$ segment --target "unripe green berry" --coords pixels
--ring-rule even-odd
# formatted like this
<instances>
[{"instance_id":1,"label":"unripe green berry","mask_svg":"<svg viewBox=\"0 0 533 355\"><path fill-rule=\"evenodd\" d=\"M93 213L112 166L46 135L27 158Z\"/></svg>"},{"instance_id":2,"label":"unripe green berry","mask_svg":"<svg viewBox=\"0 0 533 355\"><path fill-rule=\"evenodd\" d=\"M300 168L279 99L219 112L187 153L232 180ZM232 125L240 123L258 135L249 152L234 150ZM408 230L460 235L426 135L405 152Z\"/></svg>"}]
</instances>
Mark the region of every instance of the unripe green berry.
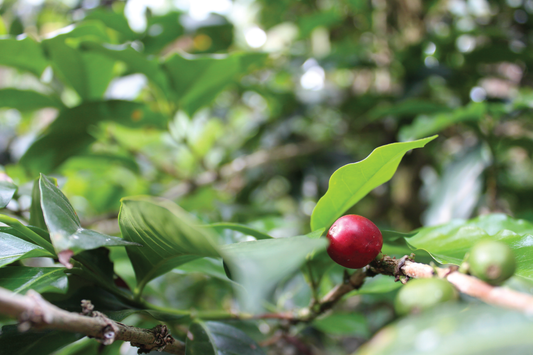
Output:
<instances>
[{"instance_id":1,"label":"unripe green berry","mask_svg":"<svg viewBox=\"0 0 533 355\"><path fill-rule=\"evenodd\" d=\"M469 271L472 275L492 285L500 285L514 274L516 267L516 263L513 251L508 245L500 241L488 240L484 240L475 244L472 248L468 257Z\"/></svg>"},{"instance_id":2,"label":"unripe green berry","mask_svg":"<svg viewBox=\"0 0 533 355\"><path fill-rule=\"evenodd\" d=\"M394 305L397 314L402 315L413 313L418 313L429 308L433 307L438 304L449 301L456 300L458 296L456 289L445 279L434 278L412 279L404 286L400 290L396 297Z\"/></svg>"}]
</instances>

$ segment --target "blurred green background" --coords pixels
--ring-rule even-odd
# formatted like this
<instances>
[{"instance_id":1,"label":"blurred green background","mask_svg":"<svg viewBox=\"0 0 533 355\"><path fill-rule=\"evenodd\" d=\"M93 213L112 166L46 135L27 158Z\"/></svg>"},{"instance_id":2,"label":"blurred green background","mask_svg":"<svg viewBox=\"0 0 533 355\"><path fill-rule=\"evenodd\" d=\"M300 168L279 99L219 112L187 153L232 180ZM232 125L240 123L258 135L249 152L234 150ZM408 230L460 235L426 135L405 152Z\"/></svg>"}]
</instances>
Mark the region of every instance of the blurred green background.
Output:
<instances>
[{"instance_id":1,"label":"blurred green background","mask_svg":"<svg viewBox=\"0 0 533 355\"><path fill-rule=\"evenodd\" d=\"M18 47L0 46L0 167L19 187L18 195L8 206L10 213L23 219L28 215L32 183L40 171L55 176L78 213L83 225L111 234L119 233L116 220L121 197L144 194L169 198L206 223L225 221L245 224L279 238L309 233L309 218L318 199L326 192L330 175L342 165L364 159L376 146L439 134L439 139L405 157L393 179L364 198L350 212L366 216L381 228L404 231L496 211L533 221L533 123L530 118L533 103L532 77L528 70L531 60L533 0L486 1L356 0L201 0L132 0L128 2L107 0L0 0L0 33L27 43L25 60L16 59ZM218 302L230 302L231 285L211 277L177 270L149 284L155 297L163 294L169 306L207 308ZM394 318L388 295L356 297L347 310L365 304L368 319L348 321L347 329L363 329L349 337L341 330L322 339L314 346L331 355L355 350L369 335ZM306 306L309 294L301 275L279 287L275 298L287 309ZM122 250L112 250L120 274L128 281L134 278ZM222 54L198 70L187 55ZM179 74L162 76L152 68L156 65L181 68ZM33 43L43 41L45 60L31 50ZM227 241L246 240L246 234L226 232ZM342 279L339 273L323 284L324 291ZM390 246L387 252L402 254L407 250ZM321 330L308 329L311 340ZM257 325L268 333L268 323ZM111 100L132 101L125 105Z\"/></svg>"}]
</instances>

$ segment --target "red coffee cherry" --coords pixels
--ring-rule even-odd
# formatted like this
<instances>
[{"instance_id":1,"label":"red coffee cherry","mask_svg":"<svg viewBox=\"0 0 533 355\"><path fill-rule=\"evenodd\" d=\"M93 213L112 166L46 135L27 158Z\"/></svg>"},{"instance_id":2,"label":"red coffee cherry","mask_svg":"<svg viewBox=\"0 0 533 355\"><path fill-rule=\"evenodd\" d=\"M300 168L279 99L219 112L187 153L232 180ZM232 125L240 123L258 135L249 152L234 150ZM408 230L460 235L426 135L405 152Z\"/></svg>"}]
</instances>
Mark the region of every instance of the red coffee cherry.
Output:
<instances>
[{"instance_id":1,"label":"red coffee cherry","mask_svg":"<svg viewBox=\"0 0 533 355\"><path fill-rule=\"evenodd\" d=\"M328 232L327 237L330 242L327 252L332 259L341 266L354 269L363 267L367 265L380 253L383 243L382 234L375 224L366 218L358 215L345 215L337 220L331 227Z\"/></svg>"}]
</instances>

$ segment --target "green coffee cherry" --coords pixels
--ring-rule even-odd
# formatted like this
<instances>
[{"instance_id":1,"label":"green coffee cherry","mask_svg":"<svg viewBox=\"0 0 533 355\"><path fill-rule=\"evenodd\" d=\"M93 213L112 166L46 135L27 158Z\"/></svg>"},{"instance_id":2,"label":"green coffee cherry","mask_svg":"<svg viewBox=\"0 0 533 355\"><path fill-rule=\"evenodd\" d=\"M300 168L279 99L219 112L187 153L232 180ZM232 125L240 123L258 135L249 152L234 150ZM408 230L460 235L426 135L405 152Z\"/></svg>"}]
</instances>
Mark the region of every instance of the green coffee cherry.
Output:
<instances>
[{"instance_id":1,"label":"green coffee cherry","mask_svg":"<svg viewBox=\"0 0 533 355\"><path fill-rule=\"evenodd\" d=\"M418 313L441 303L449 301L456 300L458 296L456 289L445 279L433 278L428 278L424 279L417 279L411 280L404 286L400 290L395 300L395 309L398 315L403 315L414 313Z\"/></svg>"},{"instance_id":2,"label":"green coffee cherry","mask_svg":"<svg viewBox=\"0 0 533 355\"><path fill-rule=\"evenodd\" d=\"M475 244L472 248L468 258L469 272L478 278L492 285L499 285L512 276L516 269L516 263L513 251L508 245L500 241L488 240L484 240Z\"/></svg>"}]
</instances>

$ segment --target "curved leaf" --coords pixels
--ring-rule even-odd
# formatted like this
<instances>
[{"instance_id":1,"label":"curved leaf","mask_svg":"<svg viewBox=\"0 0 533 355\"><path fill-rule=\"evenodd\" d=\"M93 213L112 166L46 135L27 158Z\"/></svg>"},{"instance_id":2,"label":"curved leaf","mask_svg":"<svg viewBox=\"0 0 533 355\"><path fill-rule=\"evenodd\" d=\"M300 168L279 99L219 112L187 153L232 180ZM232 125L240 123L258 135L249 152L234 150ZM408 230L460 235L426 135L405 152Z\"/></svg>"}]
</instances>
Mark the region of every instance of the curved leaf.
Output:
<instances>
[{"instance_id":1,"label":"curved leaf","mask_svg":"<svg viewBox=\"0 0 533 355\"><path fill-rule=\"evenodd\" d=\"M187 337L185 355L264 355L264 352L255 341L249 337L242 331L236 328L223 323L210 321L206 322L197 321L191 324Z\"/></svg>"},{"instance_id":2,"label":"curved leaf","mask_svg":"<svg viewBox=\"0 0 533 355\"><path fill-rule=\"evenodd\" d=\"M8 181L0 181L0 208L5 208L11 200L17 190L17 186L12 183Z\"/></svg>"},{"instance_id":3,"label":"curved leaf","mask_svg":"<svg viewBox=\"0 0 533 355\"><path fill-rule=\"evenodd\" d=\"M517 263L516 275L533 280L533 225L525 220L513 219L503 214L482 215L472 220L455 220L449 223L438 226L419 229L416 235L405 240L412 249L424 249L439 263L461 264L465 255L476 242L484 238L489 238L499 240L507 244L513 249Z\"/></svg>"},{"instance_id":4,"label":"curved leaf","mask_svg":"<svg viewBox=\"0 0 533 355\"><path fill-rule=\"evenodd\" d=\"M327 334L336 335L356 335L368 338L370 334L369 327L366 317L360 313L351 312L349 313L337 313L329 314L324 317L318 318L311 324L316 328Z\"/></svg>"},{"instance_id":5,"label":"curved leaf","mask_svg":"<svg viewBox=\"0 0 533 355\"><path fill-rule=\"evenodd\" d=\"M427 143L436 138L436 136L431 137L411 142L401 143L394 143L376 148L368 157L359 162L346 165L340 168L334 172L330 179L328 190L324 196L319 200L311 216L311 227L313 231L322 228L327 228L347 210L369 193L374 188L390 180L395 172L402 158L409 150L424 147Z\"/></svg>"},{"instance_id":6,"label":"curved leaf","mask_svg":"<svg viewBox=\"0 0 533 355\"><path fill-rule=\"evenodd\" d=\"M373 339L358 350L354 355L398 355L402 354L419 355L431 354L436 355L454 354L459 355L482 354L490 355L505 354L528 354L533 347L533 339L530 335L533 331L533 323L528 315L481 304L459 304L449 304L430 310L418 315L404 318L386 327L376 334Z\"/></svg>"},{"instance_id":7,"label":"curved leaf","mask_svg":"<svg viewBox=\"0 0 533 355\"><path fill-rule=\"evenodd\" d=\"M0 232L0 267L11 263L17 260L33 257L53 257L53 254L49 252L45 249L35 244L26 241L9 234Z\"/></svg>"},{"instance_id":8,"label":"curved leaf","mask_svg":"<svg viewBox=\"0 0 533 355\"><path fill-rule=\"evenodd\" d=\"M45 222L48 228L53 246L57 253L66 250L70 250L76 254L83 250L94 249L103 246L120 246L134 245L138 246L138 244L127 241L121 238L105 235L95 231L82 228L78 217L70 203L64 194L46 176L41 174L39 182L41 205Z\"/></svg>"},{"instance_id":9,"label":"curved leaf","mask_svg":"<svg viewBox=\"0 0 533 355\"><path fill-rule=\"evenodd\" d=\"M267 234L263 233L245 225L234 223L224 222L219 223L215 223L207 225L201 226L204 227L211 228L220 233L220 231L227 229L243 233L243 234L253 236L258 240L267 239L272 239L272 237Z\"/></svg>"},{"instance_id":10,"label":"curved leaf","mask_svg":"<svg viewBox=\"0 0 533 355\"><path fill-rule=\"evenodd\" d=\"M14 108L20 111L31 111L47 107L62 108L63 106L60 100L32 90L22 90L10 88L0 89L0 107L5 107Z\"/></svg>"},{"instance_id":11,"label":"curved leaf","mask_svg":"<svg viewBox=\"0 0 533 355\"><path fill-rule=\"evenodd\" d=\"M163 94L167 94L169 87L169 80L159 64L156 60L149 60L144 55L132 48L130 44L118 45L101 44L87 41L80 44L85 51L91 51L95 53L99 53L115 60L119 60L127 65L131 72L142 73L151 81L160 88Z\"/></svg>"},{"instance_id":12,"label":"curved leaf","mask_svg":"<svg viewBox=\"0 0 533 355\"><path fill-rule=\"evenodd\" d=\"M125 240L143 244L142 248L127 247L127 252L136 274L137 284L136 293L140 294L146 283L154 278L167 272L176 267L201 257L216 257L220 256L215 245L215 239L206 229L196 227L191 216L175 204L167 200L142 196L123 199L119 215L119 223L122 234Z\"/></svg>"},{"instance_id":13,"label":"curved leaf","mask_svg":"<svg viewBox=\"0 0 533 355\"><path fill-rule=\"evenodd\" d=\"M241 284L245 290L237 289L244 310L252 312L260 311L262 307L262 302L277 283L287 276L295 272L303 264L310 253L317 253L327 248L328 242L326 238L312 239L306 236L298 236L289 238L279 238L237 243L220 246L225 261L229 267L234 280Z\"/></svg>"},{"instance_id":14,"label":"curved leaf","mask_svg":"<svg viewBox=\"0 0 533 355\"><path fill-rule=\"evenodd\" d=\"M45 69L49 64L39 44L29 37L22 38L24 39L6 38L0 39L0 53L3 53L0 57L0 65L4 65L13 67L30 72L39 77L40 77Z\"/></svg>"},{"instance_id":15,"label":"curved leaf","mask_svg":"<svg viewBox=\"0 0 533 355\"><path fill-rule=\"evenodd\" d=\"M63 267L31 267L9 266L0 269L0 286L16 293L20 293L25 294L30 288L40 293L45 292L51 292L66 293L68 286L68 280Z\"/></svg>"},{"instance_id":16,"label":"curved leaf","mask_svg":"<svg viewBox=\"0 0 533 355\"><path fill-rule=\"evenodd\" d=\"M231 83L240 76L247 72L252 65L259 66L263 64L267 56L265 53L239 53L230 55L215 55L207 56L181 55L175 54L168 58L162 65L167 74L170 79L172 88L179 101L182 109L190 116L203 106L210 104L217 94L221 92L227 85Z\"/></svg>"}]
</instances>

